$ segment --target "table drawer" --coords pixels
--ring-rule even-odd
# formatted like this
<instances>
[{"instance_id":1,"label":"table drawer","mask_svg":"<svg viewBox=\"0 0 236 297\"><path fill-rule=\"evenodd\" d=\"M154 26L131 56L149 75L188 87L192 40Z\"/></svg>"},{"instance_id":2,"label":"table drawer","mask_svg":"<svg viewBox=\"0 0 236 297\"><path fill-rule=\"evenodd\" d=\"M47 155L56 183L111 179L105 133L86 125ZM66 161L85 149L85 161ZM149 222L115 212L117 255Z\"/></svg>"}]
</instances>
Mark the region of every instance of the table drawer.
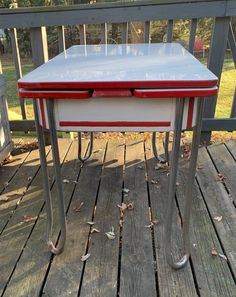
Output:
<instances>
[{"instance_id":1,"label":"table drawer","mask_svg":"<svg viewBox=\"0 0 236 297\"><path fill-rule=\"evenodd\" d=\"M147 98L144 100L133 97L102 97L96 98L92 97L84 100L64 99L54 99L54 111L57 130L64 131L135 131L170 131L174 129L175 111L175 98ZM193 127L196 121L197 99L191 98L185 100L183 123L183 130ZM43 127L48 128L48 122L46 108L46 101L43 99L38 99L39 114L40 122Z\"/></svg>"}]
</instances>

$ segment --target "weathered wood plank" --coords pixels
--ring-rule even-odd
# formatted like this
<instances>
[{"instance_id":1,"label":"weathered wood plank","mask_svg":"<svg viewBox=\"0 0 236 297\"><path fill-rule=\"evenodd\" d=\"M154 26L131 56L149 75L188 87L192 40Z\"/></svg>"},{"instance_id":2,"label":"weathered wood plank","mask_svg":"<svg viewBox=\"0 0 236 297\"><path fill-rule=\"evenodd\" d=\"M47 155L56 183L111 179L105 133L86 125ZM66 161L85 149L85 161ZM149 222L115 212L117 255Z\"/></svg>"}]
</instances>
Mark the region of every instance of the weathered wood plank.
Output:
<instances>
[{"instance_id":1,"label":"weathered wood plank","mask_svg":"<svg viewBox=\"0 0 236 297\"><path fill-rule=\"evenodd\" d=\"M146 296L147 292L149 296L156 296L155 267L153 263L154 262L152 242L151 229L144 227L150 224L149 208L147 186L145 175L144 148L144 144L143 141L130 141L126 143L125 168L124 183L124 187L130 190L127 197L124 195L124 203L134 203L134 210L126 210L124 213L124 220L122 234L122 248L121 261L120 284L120 289L119 296L130 296L137 297Z\"/></svg>"},{"instance_id":2,"label":"weathered wood plank","mask_svg":"<svg viewBox=\"0 0 236 297\"><path fill-rule=\"evenodd\" d=\"M236 233L236 214L235 209L230 200L227 192L222 182L216 181L217 171L208 154L206 148L201 148L199 151L199 156L198 161L200 168L197 172L197 179L201 189L202 193L213 223L221 242L223 246L224 252L232 268L235 278L236 276L236 241L234 240ZM215 218L223 216L221 221L217 221ZM236 164L235 167L236 170Z\"/></svg>"},{"instance_id":3,"label":"weathered wood plank","mask_svg":"<svg viewBox=\"0 0 236 297\"><path fill-rule=\"evenodd\" d=\"M97 234L92 234L90 239L88 252L91 256L86 263L82 283L80 294L80 297L117 297L117 291L118 262L119 254L119 217L119 211L117 204L121 204L122 192L124 155L124 146L121 142L109 141L102 176L96 207L96 210L94 220L96 223L95 227L99 229L101 232ZM106 237L105 232L109 232L113 226L116 236L114 240L110 240Z\"/></svg>"},{"instance_id":4,"label":"weathered wood plank","mask_svg":"<svg viewBox=\"0 0 236 297\"><path fill-rule=\"evenodd\" d=\"M58 43L59 53L63 52L63 50L64 52L66 48L65 43L65 37L64 26L59 26L58 29Z\"/></svg>"},{"instance_id":5,"label":"weathered wood plank","mask_svg":"<svg viewBox=\"0 0 236 297\"><path fill-rule=\"evenodd\" d=\"M101 173L106 145L106 141L102 140L96 140L94 144L94 152L90 160L84 163L80 173L77 186L73 195L73 199L68 212L67 217L68 226L67 231L67 240L64 252L59 256L54 257L46 283L43 292L43 296L64 296L62 297L71 296L77 296L79 288L81 275L83 270L84 263L80 259L85 252L89 234L90 226L86 223L92 219ZM80 212L76 212L73 208L78 208L83 201L84 204ZM88 261L92 260L93 255ZM91 236L97 236L97 233Z\"/></svg>"},{"instance_id":6,"label":"weathered wood plank","mask_svg":"<svg viewBox=\"0 0 236 297\"><path fill-rule=\"evenodd\" d=\"M39 150L33 150L27 157L27 158L14 176L10 182L8 186L2 193L0 197L0 234L1 234L6 224L13 214L13 213L18 206L20 202L23 198L25 193L31 184L33 180L37 174L40 168L39 155ZM49 147L47 147L46 150L47 154L49 151Z\"/></svg>"},{"instance_id":7,"label":"weathered wood plank","mask_svg":"<svg viewBox=\"0 0 236 297\"><path fill-rule=\"evenodd\" d=\"M193 277L193 273L189 264L183 269L175 271L167 264L164 243L165 230L164 229L164 223L168 190L168 178L166 169L154 170L157 163L156 159L154 158L150 141L146 141L145 145L147 173L148 177L150 196L152 216L153 218L158 220L158 224L153 226L155 244L155 248L157 260L156 264L157 268L159 292L160 296L164 297L175 296L192 296L196 297L197 293ZM177 207L174 214L172 232L172 248L174 257L178 259L181 243L181 235L180 237L181 229L180 219L177 213ZM162 145L159 145L158 151L163 154L163 149ZM153 183L152 180L157 182L157 184Z\"/></svg>"},{"instance_id":8,"label":"weathered wood plank","mask_svg":"<svg viewBox=\"0 0 236 297\"><path fill-rule=\"evenodd\" d=\"M198 186L194 183L192 218L190 228L191 256L192 261L195 273L195 277L199 287L200 296L212 296L216 297L224 296L231 297L235 296L235 284L227 262L222 258L210 255L214 247L219 253L223 254L221 246L211 221L209 214ZM180 184L177 188L177 197L181 213L183 216L183 207L185 199L184 191L188 178L188 171L187 173L188 162L184 159L180 159L180 167L178 179Z\"/></svg>"},{"instance_id":9,"label":"weathered wood plank","mask_svg":"<svg viewBox=\"0 0 236 297\"><path fill-rule=\"evenodd\" d=\"M20 204L17 208L7 226L4 230L0 238L0 251L1 249L0 258L0 294L2 294L6 286L18 260L27 242L28 238L32 231L35 225L35 223L44 203L43 198L43 192L41 178L41 171L33 181L24 196ZM71 143L69 142L65 143L65 141L61 143L60 150L60 157L62 161ZM51 179L52 180L53 169L51 165L52 156L50 152L48 157L49 167L49 171ZM29 222L24 222L24 216L30 216L35 219Z\"/></svg>"},{"instance_id":10,"label":"weathered wood plank","mask_svg":"<svg viewBox=\"0 0 236 297\"><path fill-rule=\"evenodd\" d=\"M8 186L10 182L13 177L17 172L27 158L30 154L32 152L28 151L21 154L13 155L11 162L4 165L0 166L0 194L2 193L6 186L7 187Z\"/></svg>"},{"instance_id":11,"label":"weathered wood plank","mask_svg":"<svg viewBox=\"0 0 236 297\"><path fill-rule=\"evenodd\" d=\"M45 239L46 223L46 211L44 206L35 227L19 260L16 268L7 287L7 289L4 296L39 296L41 291L46 273L52 257L52 255L48 250ZM65 208L67 209L76 184L75 182L80 174L81 164L77 159L78 149L77 142L73 142L66 156L62 169L62 177L70 182L68 183L63 183L63 190L65 202ZM52 194L54 221L53 239L54 243L58 237L59 231L59 219L57 209L57 190L55 186L53 186L51 194ZM56 293L49 296L58 296ZM24 278L19 277L24 274ZM56 287L59 288L59 282ZM61 287L61 292L64 292Z\"/></svg>"},{"instance_id":12,"label":"weathered wood plank","mask_svg":"<svg viewBox=\"0 0 236 297\"><path fill-rule=\"evenodd\" d=\"M208 150L214 161L214 163L217 168L218 172L224 175L225 179L224 180L225 185L226 184L227 188L231 195L231 197L234 201L236 204L236 182L235 184L236 176L236 165L235 161L229 152L224 145L220 144L214 144L216 145L209 146ZM229 146L230 148L230 143Z\"/></svg>"}]
</instances>

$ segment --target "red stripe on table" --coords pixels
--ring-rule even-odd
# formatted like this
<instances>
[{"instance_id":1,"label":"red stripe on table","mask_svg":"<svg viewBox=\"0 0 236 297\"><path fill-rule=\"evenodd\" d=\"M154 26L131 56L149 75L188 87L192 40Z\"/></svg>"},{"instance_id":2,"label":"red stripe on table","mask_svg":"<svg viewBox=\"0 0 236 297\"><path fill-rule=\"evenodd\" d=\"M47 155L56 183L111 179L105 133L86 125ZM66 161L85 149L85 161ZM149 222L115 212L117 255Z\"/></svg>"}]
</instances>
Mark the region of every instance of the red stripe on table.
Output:
<instances>
[{"instance_id":1,"label":"red stripe on table","mask_svg":"<svg viewBox=\"0 0 236 297\"><path fill-rule=\"evenodd\" d=\"M52 99L86 99L91 97L92 93L91 91L82 90L76 91L65 91L61 90L57 91L44 90L46 91L36 90L19 90L19 94L20 98L27 98L36 99L40 98L45 99L43 98Z\"/></svg>"},{"instance_id":2,"label":"red stripe on table","mask_svg":"<svg viewBox=\"0 0 236 297\"><path fill-rule=\"evenodd\" d=\"M134 90L134 96L138 98L158 98L187 97L205 97L212 96L216 95L218 91L217 87L209 89L198 89L190 90L186 89L177 90L179 89L171 90L172 89L164 90L166 89L158 90L137 90L139 89Z\"/></svg>"},{"instance_id":3,"label":"red stripe on table","mask_svg":"<svg viewBox=\"0 0 236 297\"><path fill-rule=\"evenodd\" d=\"M173 80L173 81L118 81L113 82L111 81L105 82L99 81L101 82L18 82L18 88L38 89L36 88L43 89L80 89L78 88L87 89L104 89L111 88L115 89L120 88L196 88L213 87L217 85L218 81L217 79L213 80L206 80L190 81L186 80L180 81Z\"/></svg>"},{"instance_id":4,"label":"red stripe on table","mask_svg":"<svg viewBox=\"0 0 236 297\"><path fill-rule=\"evenodd\" d=\"M43 99L39 99L41 114L42 121L42 125L45 129L46 127L46 120L45 115L44 104Z\"/></svg>"},{"instance_id":5,"label":"red stripe on table","mask_svg":"<svg viewBox=\"0 0 236 297\"><path fill-rule=\"evenodd\" d=\"M95 89L93 93L93 97L125 97L132 97L132 94L130 89Z\"/></svg>"},{"instance_id":6,"label":"red stripe on table","mask_svg":"<svg viewBox=\"0 0 236 297\"><path fill-rule=\"evenodd\" d=\"M62 127L169 127L171 124L172 123L168 121L164 122L128 122L124 121L114 122L101 122L83 121L62 121L58 124Z\"/></svg>"},{"instance_id":7,"label":"red stripe on table","mask_svg":"<svg viewBox=\"0 0 236 297\"><path fill-rule=\"evenodd\" d=\"M187 128L191 128L192 126L193 115L194 105L194 97L191 97L189 100L188 110L187 123Z\"/></svg>"}]
</instances>

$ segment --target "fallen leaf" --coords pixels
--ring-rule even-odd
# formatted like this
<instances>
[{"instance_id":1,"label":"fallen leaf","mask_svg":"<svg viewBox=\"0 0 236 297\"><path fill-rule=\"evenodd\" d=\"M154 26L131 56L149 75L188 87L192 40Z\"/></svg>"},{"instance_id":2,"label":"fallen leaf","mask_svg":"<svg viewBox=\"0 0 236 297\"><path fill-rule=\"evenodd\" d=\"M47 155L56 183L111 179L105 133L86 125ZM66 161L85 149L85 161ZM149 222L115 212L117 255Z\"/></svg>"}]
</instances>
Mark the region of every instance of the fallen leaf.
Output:
<instances>
[{"instance_id":1,"label":"fallen leaf","mask_svg":"<svg viewBox=\"0 0 236 297\"><path fill-rule=\"evenodd\" d=\"M123 227L124 220L122 219L120 219L119 224L120 227Z\"/></svg>"},{"instance_id":2,"label":"fallen leaf","mask_svg":"<svg viewBox=\"0 0 236 297\"><path fill-rule=\"evenodd\" d=\"M146 228L151 228L154 224L152 222L148 225L143 226Z\"/></svg>"},{"instance_id":3,"label":"fallen leaf","mask_svg":"<svg viewBox=\"0 0 236 297\"><path fill-rule=\"evenodd\" d=\"M134 208L134 200L133 202L129 202L127 205L127 209L129 210L133 210Z\"/></svg>"},{"instance_id":4,"label":"fallen leaf","mask_svg":"<svg viewBox=\"0 0 236 297\"><path fill-rule=\"evenodd\" d=\"M73 183L78 184L78 181L74 180Z\"/></svg>"},{"instance_id":5,"label":"fallen leaf","mask_svg":"<svg viewBox=\"0 0 236 297\"><path fill-rule=\"evenodd\" d=\"M219 257L227 261L228 261L227 257L223 254L219 253L219 255L218 253Z\"/></svg>"},{"instance_id":6,"label":"fallen leaf","mask_svg":"<svg viewBox=\"0 0 236 297\"><path fill-rule=\"evenodd\" d=\"M28 177L28 181L31 181L32 179L32 177Z\"/></svg>"},{"instance_id":7,"label":"fallen leaf","mask_svg":"<svg viewBox=\"0 0 236 297\"><path fill-rule=\"evenodd\" d=\"M218 256L218 253L215 248L212 248L211 253L212 256Z\"/></svg>"},{"instance_id":8,"label":"fallen leaf","mask_svg":"<svg viewBox=\"0 0 236 297\"><path fill-rule=\"evenodd\" d=\"M178 182L176 182L176 186L179 186L181 184Z\"/></svg>"},{"instance_id":9,"label":"fallen leaf","mask_svg":"<svg viewBox=\"0 0 236 297\"><path fill-rule=\"evenodd\" d=\"M115 239L114 227L112 227L111 230L112 231L110 231L106 233L105 233L108 238L108 239L113 240Z\"/></svg>"},{"instance_id":10,"label":"fallen leaf","mask_svg":"<svg viewBox=\"0 0 236 297\"><path fill-rule=\"evenodd\" d=\"M24 215L23 218L24 222L27 222L25 223L33 221L37 218L30 216Z\"/></svg>"},{"instance_id":11,"label":"fallen leaf","mask_svg":"<svg viewBox=\"0 0 236 297\"><path fill-rule=\"evenodd\" d=\"M80 208L84 205L84 201L83 203L82 201L78 207L74 207L73 210L76 212L78 212L82 209Z\"/></svg>"},{"instance_id":12,"label":"fallen leaf","mask_svg":"<svg viewBox=\"0 0 236 297\"><path fill-rule=\"evenodd\" d=\"M153 222L152 223L155 225L159 223L160 222L156 219L155 219L151 221Z\"/></svg>"},{"instance_id":13,"label":"fallen leaf","mask_svg":"<svg viewBox=\"0 0 236 297\"><path fill-rule=\"evenodd\" d=\"M222 220L222 216L216 216L215 215L214 220L220 222Z\"/></svg>"},{"instance_id":14,"label":"fallen leaf","mask_svg":"<svg viewBox=\"0 0 236 297\"><path fill-rule=\"evenodd\" d=\"M88 221L87 224L91 225L91 226L95 224L96 223L92 221Z\"/></svg>"},{"instance_id":15,"label":"fallen leaf","mask_svg":"<svg viewBox=\"0 0 236 297\"><path fill-rule=\"evenodd\" d=\"M88 254L81 256L81 261L83 262L87 260L90 256L89 252Z\"/></svg>"},{"instance_id":16,"label":"fallen leaf","mask_svg":"<svg viewBox=\"0 0 236 297\"><path fill-rule=\"evenodd\" d=\"M67 179L63 179L62 182L65 183L69 183L69 180Z\"/></svg>"},{"instance_id":17,"label":"fallen leaf","mask_svg":"<svg viewBox=\"0 0 236 297\"><path fill-rule=\"evenodd\" d=\"M123 193L128 194L130 191L128 188L123 188Z\"/></svg>"},{"instance_id":18,"label":"fallen leaf","mask_svg":"<svg viewBox=\"0 0 236 297\"><path fill-rule=\"evenodd\" d=\"M152 179L151 182L153 184L159 184L159 180L156 180Z\"/></svg>"},{"instance_id":19,"label":"fallen leaf","mask_svg":"<svg viewBox=\"0 0 236 297\"><path fill-rule=\"evenodd\" d=\"M216 181L224 182L225 178L226 179L228 178L223 175L224 174L218 173L216 179Z\"/></svg>"},{"instance_id":20,"label":"fallen leaf","mask_svg":"<svg viewBox=\"0 0 236 297\"><path fill-rule=\"evenodd\" d=\"M122 202L122 204L121 205L117 205L120 209L122 212L127 209L127 204Z\"/></svg>"},{"instance_id":21,"label":"fallen leaf","mask_svg":"<svg viewBox=\"0 0 236 297\"><path fill-rule=\"evenodd\" d=\"M92 233L100 233L100 230L97 229L92 227L91 232Z\"/></svg>"}]
</instances>

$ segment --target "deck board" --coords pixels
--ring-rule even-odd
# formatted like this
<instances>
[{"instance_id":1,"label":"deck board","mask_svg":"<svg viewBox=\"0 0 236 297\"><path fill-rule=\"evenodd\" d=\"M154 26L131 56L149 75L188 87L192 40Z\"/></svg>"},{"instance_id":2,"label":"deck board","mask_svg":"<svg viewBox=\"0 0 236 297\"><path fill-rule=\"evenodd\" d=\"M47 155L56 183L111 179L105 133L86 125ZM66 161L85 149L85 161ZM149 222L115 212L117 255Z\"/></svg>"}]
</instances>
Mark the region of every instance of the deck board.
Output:
<instances>
[{"instance_id":1,"label":"deck board","mask_svg":"<svg viewBox=\"0 0 236 297\"><path fill-rule=\"evenodd\" d=\"M164 231L163 227L165 204L168 187L168 178L166 173L155 169L156 161L153 157L150 141L136 140L132 141L123 139L111 140L96 139L93 153L90 160L81 165L77 159L77 143L66 140L59 141L63 179L69 179L69 183L63 183L67 213L68 232L65 252L58 256L53 256L48 252L45 240L46 217L42 195L42 182L37 150L18 155L15 162L4 165L0 170L0 189L4 200L13 192L27 189L20 198L22 203L16 204L17 199L11 195L6 203L0 204L0 215L3 231L0 237L0 297L20 296L37 296L122 297L168 297L181 296L196 297L221 296L228 297L235 296L236 255L235 236L236 231L235 222L236 213L233 199L235 186L234 177L236 170L236 141L200 149L194 194L194 203L191 228L191 246L192 252L191 261L183 270L175 271L167 265L163 243ZM178 179L180 184L177 188L177 202L175 210L173 230L173 254L176 258L180 254L181 236L181 220L184 198L184 186L187 180L186 166L188 162L184 159L180 159L181 170ZM120 213L117 205L123 202L134 201L134 210L125 211L123 226L119 227ZM51 189L54 203L55 225L59 222L56 210L57 191L55 185ZM213 247L219 252L226 255L228 261L210 254ZM113 226L115 230L116 238L110 241L105 234ZM86 222L95 220L95 226L101 232L91 234L91 228ZM227 178L223 183L215 180L218 172L223 173ZM29 223L22 222L25 214L35 218ZM81 256L86 253L91 253L90 258L85 262L81 262ZM151 219L157 219L158 223L150 228L144 228L149 224ZM53 236L55 240L59 237L59 229L56 225ZM126 196L122 191L123 186L131 191ZM84 201L80 213L74 210ZM48 159L51 166L51 153L48 147ZM219 223L214 218L222 215L222 219ZM53 173L50 165L51 182L53 182ZM6 189L2 183L10 181ZM158 180L158 184L151 183L153 179Z\"/></svg>"}]
</instances>

